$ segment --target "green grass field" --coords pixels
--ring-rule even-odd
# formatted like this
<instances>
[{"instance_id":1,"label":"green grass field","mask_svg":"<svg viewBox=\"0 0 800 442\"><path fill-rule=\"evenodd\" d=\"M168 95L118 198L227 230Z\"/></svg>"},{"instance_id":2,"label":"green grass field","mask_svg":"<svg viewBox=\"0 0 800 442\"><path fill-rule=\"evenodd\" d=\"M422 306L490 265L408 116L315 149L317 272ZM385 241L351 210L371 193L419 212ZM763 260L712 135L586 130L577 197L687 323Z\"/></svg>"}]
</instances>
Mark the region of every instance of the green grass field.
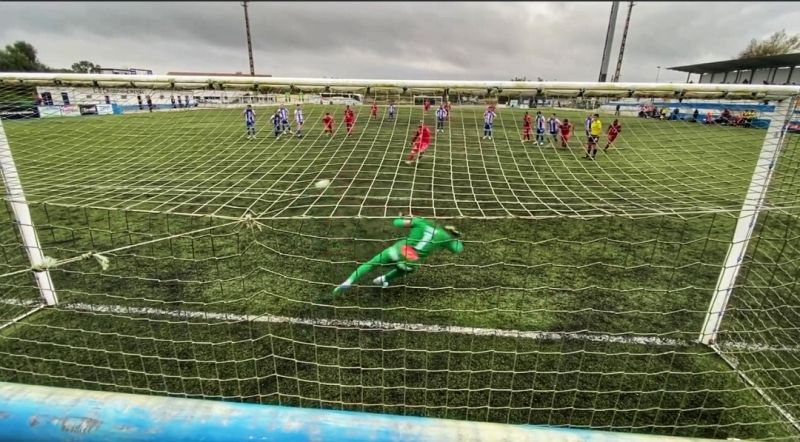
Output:
<instances>
[{"instance_id":1,"label":"green grass field","mask_svg":"<svg viewBox=\"0 0 800 442\"><path fill-rule=\"evenodd\" d=\"M306 137L272 137L266 120L275 107L258 108L258 139L246 140L241 108L3 122L46 255L65 260L93 250L111 258L107 271L90 258L50 270L62 305L37 313L0 331L0 380L91 389L359 410L521 424L527 423L689 436L790 440L798 434L711 349L691 343L698 337L766 131L621 117L623 132L616 146L593 161L583 159L582 111L553 110L577 126L569 150L520 142L522 110L501 108L493 140L482 140L482 107L455 107L445 133L436 133L430 150L416 167L403 164L415 126L423 118L433 126L433 111L423 117L420 107L400 109L398 120L370 119L368 107L358 107L359 120L353 137L323 135L320 115L333 110L338 126L342 119L340 106L306 106ZM795 210L766 211L756 231L721 336L737 343L791 346L800 342L797 288L800 253ZM400 286L384 290L358 286L327 305L316 302L354 269L403 234L391 225L391 217L409 212L458 224L467 248L462 255L436 254ZM753 379L789 411L800 415L800 352L739 350L728 352ZM0 318L5 322L27 311L16 300L38 300L29 273L8 274L28 267L10 218L2 224ZM767 200L770 206L797 206L798 137L788 139ZM444 326L617 336L609 341L451 332ZM322 177L333 181L321 192L312 185ZM386 324L421 324L426 327L386 328ZM241 221L248 212L259 221L258 226ZM262 320L269 315L306 321Z\"/></svg>"}]
</instances>

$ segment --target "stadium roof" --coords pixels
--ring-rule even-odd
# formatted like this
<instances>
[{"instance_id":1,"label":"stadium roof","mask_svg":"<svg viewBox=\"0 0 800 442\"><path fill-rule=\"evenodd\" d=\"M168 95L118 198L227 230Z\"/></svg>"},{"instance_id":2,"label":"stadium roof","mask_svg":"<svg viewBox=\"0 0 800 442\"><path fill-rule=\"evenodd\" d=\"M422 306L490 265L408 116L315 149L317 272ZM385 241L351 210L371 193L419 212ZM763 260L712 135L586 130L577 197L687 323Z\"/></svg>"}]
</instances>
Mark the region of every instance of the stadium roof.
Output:
<instances>
[{"instance_id":1,"label":"stadium roof","mask_svg":"<svg viewBox=\"0 0 800 442\"><path fill-rule=\"evenodd\" d=\"M788 67L792 67L800 65L800 53L755 57L697 64L691 65L672 67L667 69L683 72L703 74L704 73L713 73L760 69Z\"/></svg>"}]
</instances>

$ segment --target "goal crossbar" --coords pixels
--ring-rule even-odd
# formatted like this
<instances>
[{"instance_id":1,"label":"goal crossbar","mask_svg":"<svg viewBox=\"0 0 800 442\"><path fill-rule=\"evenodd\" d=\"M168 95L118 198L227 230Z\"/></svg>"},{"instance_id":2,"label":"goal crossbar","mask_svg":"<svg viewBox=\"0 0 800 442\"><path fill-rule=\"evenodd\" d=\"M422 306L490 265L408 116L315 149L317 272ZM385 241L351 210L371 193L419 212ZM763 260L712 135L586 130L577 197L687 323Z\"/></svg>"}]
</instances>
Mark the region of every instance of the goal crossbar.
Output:
<instances>
[{"instance_id":1,"label":"goal crossbar","mask_svg":"<svg viewBox=\"0 0 800 442\"><path fill-rule=\"evenodd\" d=\"M270 77L138 75L121 76L109 74L31 73L0 73L0 85L32 85L55 84L68 86L123 87L166 87L178 89L203 87L211 89L238 88L353 88L424 90L483 90L507 93L533 93L551 96L596 96L661 97L668 95L680 97L772 99L782 99L800 94L800 86L751 85L747 84L628 83L522 81L470 81L424 80L353 79Z\"/></svg>"}]
</instances>

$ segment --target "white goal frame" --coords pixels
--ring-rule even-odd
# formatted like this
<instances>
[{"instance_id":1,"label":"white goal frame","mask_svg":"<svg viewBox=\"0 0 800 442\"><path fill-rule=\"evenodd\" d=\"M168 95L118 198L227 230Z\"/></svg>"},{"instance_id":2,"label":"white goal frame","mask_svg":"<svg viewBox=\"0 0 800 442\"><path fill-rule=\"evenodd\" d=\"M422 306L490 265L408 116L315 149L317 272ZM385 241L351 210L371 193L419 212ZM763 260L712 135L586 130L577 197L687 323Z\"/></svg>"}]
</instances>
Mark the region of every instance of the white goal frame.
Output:
<instances>
[{"instance_id":1,"label":"white goal frame","mask_svg":"<svg viewBox=\"0 0 800 442\"><path fill-rule=\"evenodd\" d=\"M742 84L624 83L517 81L445 81L256 77L137 75L123 76L108 74L30 73L0 73L0 87L23 85L65 85L81 87L128 87L161 88L176 90L257 90L266 89L302 90L305 94L352 93L367 97L377 91L400 92L412 97L443 97L455 92L482 93L493 96L500 94L511 97L584 98L596 97L681 99L686 98L761 100L775 102L775 110L763 116L770 121L737 221L706 315L705 320L697 341L716 350L717 336L759 215L778 159L786 141L787 127L800 95L800 86L746 85ZM0 167L6 190L6 200L10 203L32 269L36 270L36 281L45 305L54 305L58 302L36 234L10 147L0 122Z\"/></svg>"}]
</instances>

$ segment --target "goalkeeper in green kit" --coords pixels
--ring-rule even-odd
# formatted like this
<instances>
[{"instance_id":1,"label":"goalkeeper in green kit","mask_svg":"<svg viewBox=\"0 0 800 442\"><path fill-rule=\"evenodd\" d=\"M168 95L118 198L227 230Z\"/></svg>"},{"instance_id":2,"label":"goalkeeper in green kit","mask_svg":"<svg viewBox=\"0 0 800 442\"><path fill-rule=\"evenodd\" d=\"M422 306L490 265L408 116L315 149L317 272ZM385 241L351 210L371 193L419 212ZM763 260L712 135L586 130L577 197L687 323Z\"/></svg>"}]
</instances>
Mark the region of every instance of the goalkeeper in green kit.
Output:
<instances>
[{"instance_id":1,"label":"goalkeeper in green kit","mask_svg":"<svg viewBox=\"0 0 800 442\"><path fill-rule=\"evenodd\" d=\"M446 249L453 253L461 253L464 247L461 241L457 239L461 234L452 226L440 226L428 220L417 217L400 217L393 220L394 227L401 227L410 228L410 231L405 239L400 240L357 268L345 281L334 289L333 295L339 294L354 284L377 265L387 266L394 265L393 269L385 274L374 279L373 283L384 288L388 287L391 281L397 278L414 272L428 255L439 249Z\"/></svg>"}]
</instances>

